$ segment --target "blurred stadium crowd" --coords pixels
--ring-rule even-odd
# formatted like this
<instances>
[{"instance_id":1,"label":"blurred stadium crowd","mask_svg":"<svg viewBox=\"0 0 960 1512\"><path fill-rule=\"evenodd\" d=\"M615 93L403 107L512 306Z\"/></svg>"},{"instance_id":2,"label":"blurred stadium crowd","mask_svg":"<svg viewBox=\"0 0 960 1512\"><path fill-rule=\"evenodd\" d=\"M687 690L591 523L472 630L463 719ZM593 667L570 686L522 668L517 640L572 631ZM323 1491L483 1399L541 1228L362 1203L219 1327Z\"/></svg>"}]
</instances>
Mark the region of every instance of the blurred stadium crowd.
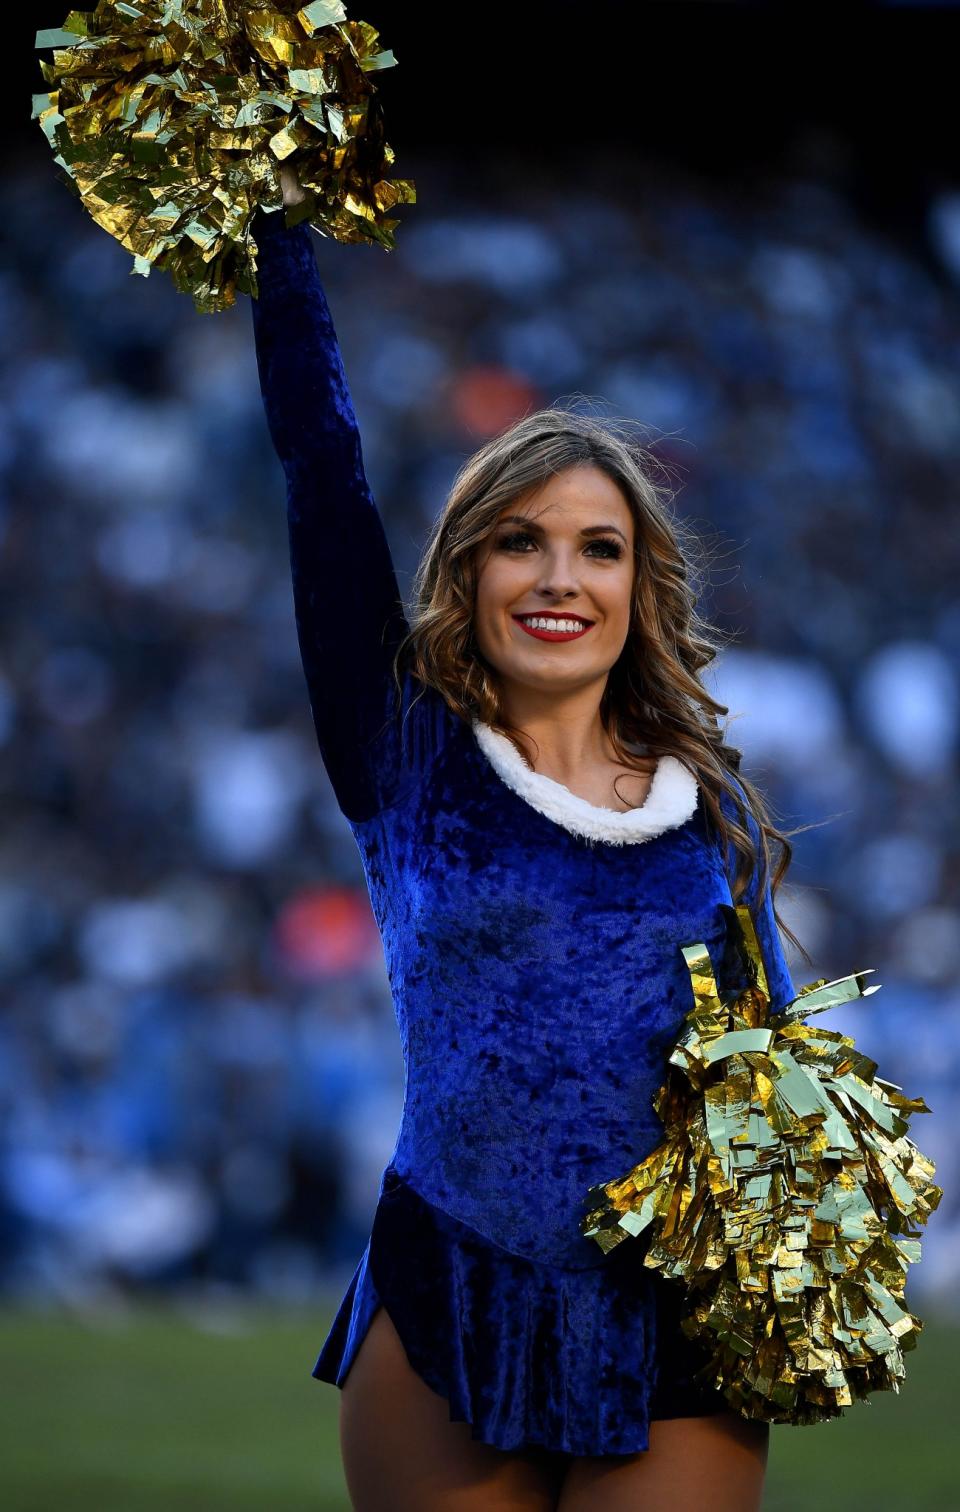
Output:
<instances>
[{"instance_id":1,"label":"blurred stadium crowd","mask_svg":"<svg viewBox=\"0 0 960 1512\"><path fill-rule=\"evenodd\" d=\"M79 1304L140 1286L191 1285L303 1300L349 1276L365 1242L379 1178L399 1127L404 1074L382 958L351 833L335 805L315 746L296 644L286 552L283 481L262 416L247 299L223 316L200 316L163 276L131 277L131 257L91 220L46 166L8 178L0 282L0 616L0 745L4 815L0 844L0 967L5 1002L0 1037L0 1289ZM590 187L589 173L554 186L504 166L502 186L475 191L439 163L426 163L392 255L314 239L362 429L365 458L406 589L425 533L465 455L524 410L569 394L648 424L680 486L676 506L714 555L704 608L731 639L712 684L738 718L731 734L785 829L806 822L779 906L813 960L791 959L796 984L875 965L882 993L830 1015L895 1080L934 1109L912 1129L948 1189L912 1287L945 1298L957 1282L954 1124L960 1092L960 830L956 800L960 607L955 497L960 454L960 210L947 199L932 208L926 241L908 247L861 223L839 195L817 182L779 182L757 199L633 164L618 193ZM362 563L329 561L317 573L363 571Z\"/></svg>"}]
</instances>

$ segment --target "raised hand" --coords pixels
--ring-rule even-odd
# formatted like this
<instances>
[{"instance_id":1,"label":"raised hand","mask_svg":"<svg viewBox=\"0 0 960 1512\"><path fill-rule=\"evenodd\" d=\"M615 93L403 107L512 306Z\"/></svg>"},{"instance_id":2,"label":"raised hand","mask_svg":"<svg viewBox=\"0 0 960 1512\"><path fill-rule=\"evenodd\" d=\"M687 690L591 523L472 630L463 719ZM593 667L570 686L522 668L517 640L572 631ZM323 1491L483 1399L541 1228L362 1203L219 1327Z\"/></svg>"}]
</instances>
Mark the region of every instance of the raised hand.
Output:
<instances>
[{"instance_id":1,"label":"raised hand","mask_svg":"<svg viewBox=\"0 0 960 1512\"><path fill-rule=\"evenodd\" d=\"M306 197L300 185L296 169L290 165L284 164L278 168L278 175L283 195L284 204L289 205L299 203Z\"/></svg>"}]
</instances>

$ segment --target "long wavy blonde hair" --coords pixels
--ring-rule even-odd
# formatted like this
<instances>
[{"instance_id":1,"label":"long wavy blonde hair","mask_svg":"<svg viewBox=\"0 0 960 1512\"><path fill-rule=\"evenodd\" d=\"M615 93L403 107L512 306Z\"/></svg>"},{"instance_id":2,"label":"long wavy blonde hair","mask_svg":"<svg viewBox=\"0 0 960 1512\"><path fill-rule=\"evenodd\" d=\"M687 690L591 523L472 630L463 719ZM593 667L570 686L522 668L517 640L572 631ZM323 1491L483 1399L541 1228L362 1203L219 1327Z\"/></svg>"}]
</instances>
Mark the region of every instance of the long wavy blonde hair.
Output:
<instances>
[{"instance_id":1,"label":"long wavy blonde hair","mask_svg":"<svg viewBox=\"0 0 960 1512\"><path fill-rule=\"evenodd\" d=\"M705 806L725 847L732 843L738 859L730 889L735 902L741 900L758 861L774 895L791 863L793 848L786 834L774 827L759 790L739 771L741 752L727 742L719 718L730 711L707 692L700 675L721 650L725 638L699 616L697 605L705 551L699 539L676 519L671 507L674 494L661 461L637 437L632 423L566 409L560 404L528 414L483 445L460 467L445 505L433 525L414 578L409 632L399 646L393 667L399 685L401 665L406 665L422 683L438 690L450 708L467 722L476 717L504 733L524 753L504 715L496 674L479 651L473 631L478 556L507 504L570 466L587 463L600 469L619 486L632 513L635 530L635 571L630 625L622 653L610 671L600 706L600 716L619 762L636 767L636 755L627 745L642 745L651 757L670 753L685 763L701 784ZM747 828L745 807L732 780L734 773L759 829L759 852ZM720 806L721 789L732 798L738 821L732 821ZM774 910L779 927L808 960L805 950Z\"/></svg>"}]
</instances>

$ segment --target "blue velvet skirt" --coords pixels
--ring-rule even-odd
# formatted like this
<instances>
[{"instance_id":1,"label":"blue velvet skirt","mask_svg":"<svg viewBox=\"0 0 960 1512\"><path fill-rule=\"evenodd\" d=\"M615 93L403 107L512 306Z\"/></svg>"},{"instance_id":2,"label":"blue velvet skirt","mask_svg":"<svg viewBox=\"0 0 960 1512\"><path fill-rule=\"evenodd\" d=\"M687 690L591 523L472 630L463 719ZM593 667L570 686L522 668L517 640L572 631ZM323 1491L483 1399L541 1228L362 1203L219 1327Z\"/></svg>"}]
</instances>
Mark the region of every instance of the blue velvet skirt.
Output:
<instances>
[{"instance_id":1,"label":"blue velvet skirt","mask_svg":"<svg viewBox=\"0 0 960 1512\"><path fill-rule=\"evenodd\" d=\"M582 1456L632 1454L649 1448L649 1424L656 1419L709 1414L729 1409L720 1394L692 1380L705 1356L680 1330L681 1287L644 1268L638 1240L625 1240L595 1269L573 1270L525 1259L504 1250L426 1200L388 1166L368 1242L313 1369L314 1378L342 1386L378 1306L385 1306L414 1371L450 1404L450 1420L470 1423L471 1437L509 1451L531 1446Z\"/></svg>"}]
</instances>

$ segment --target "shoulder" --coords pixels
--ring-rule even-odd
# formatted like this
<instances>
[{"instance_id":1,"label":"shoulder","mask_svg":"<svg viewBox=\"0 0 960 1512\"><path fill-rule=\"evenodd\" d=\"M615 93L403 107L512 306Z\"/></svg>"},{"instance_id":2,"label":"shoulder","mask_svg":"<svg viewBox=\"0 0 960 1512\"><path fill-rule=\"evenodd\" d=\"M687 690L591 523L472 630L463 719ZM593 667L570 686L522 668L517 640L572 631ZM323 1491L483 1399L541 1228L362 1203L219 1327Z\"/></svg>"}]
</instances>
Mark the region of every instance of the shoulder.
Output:
<instances>
[{"instance_id":1,"label":"shoulder","mask_svg":"<svg viewBox=\"0 0 960 1512\"><path fill-rule=\"evenodd\" d=\"M720 807L724 817L748 828L752 837L759 838L759 825L751 805L746 789L736 774L727 772L732 793L726 786L721 787L719 797Z\"/></svg>"},{"instance_id":2,"label":"shoulder","mask_svg":"<svg viewBox=\"0 0 960 1512\"><path fill-rule=\"evenodd\" d=\"M425 769L430 766L451 739L463 731L465 723L434 685L421 679L405 658L398 669L400 688L394 687L394 708L402 746L413 765Z\"/></svg>"},{"instance_id":3,"label":"shoulder","mask_svg":"<svg viewBox=\"0 0 960 1512\"><path fill-rule=\"evenodd\" d=\"M721 788L719 799L720 810L726 820L730 823L746 829L754 853L751 877L746 901L753 902L766 881L766 870L764 850L764 840L760 824L746 789L735 773L729 773L731 792L725 787ZM721 838L718 833L717 839L723 854L728 877L732 880L743 863L741 854L730 835Z\"/></svg>"}]
</instances>

